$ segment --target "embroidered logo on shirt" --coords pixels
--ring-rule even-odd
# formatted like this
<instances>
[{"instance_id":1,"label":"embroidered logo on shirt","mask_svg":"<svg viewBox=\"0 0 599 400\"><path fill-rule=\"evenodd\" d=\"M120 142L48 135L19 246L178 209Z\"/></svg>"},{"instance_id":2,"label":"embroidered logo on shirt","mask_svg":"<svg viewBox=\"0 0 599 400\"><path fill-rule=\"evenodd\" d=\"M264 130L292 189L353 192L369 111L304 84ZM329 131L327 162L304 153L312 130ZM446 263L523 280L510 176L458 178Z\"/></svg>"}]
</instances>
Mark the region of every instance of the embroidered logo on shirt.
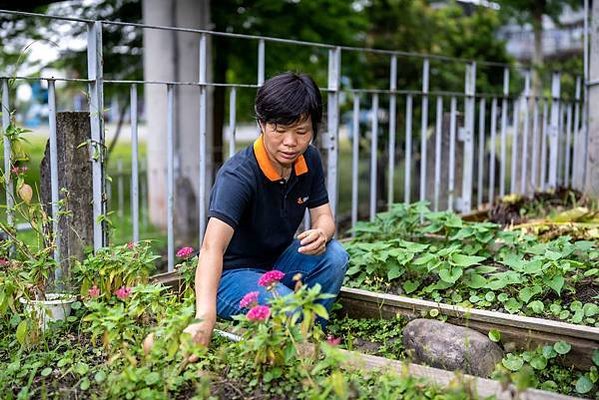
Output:
<instances>
[{"instance_id":1,"label":"embroidered logo on shirt","mask_svg":"<svg viewBox=\"0 0 599 400\"><path fill-rule=\"evenodd\" d=\"M307 197L299 197L297 200L297 204L300 205L304 204L309 198L309 196L305 196Z\"/></svg>"}]
</instances>

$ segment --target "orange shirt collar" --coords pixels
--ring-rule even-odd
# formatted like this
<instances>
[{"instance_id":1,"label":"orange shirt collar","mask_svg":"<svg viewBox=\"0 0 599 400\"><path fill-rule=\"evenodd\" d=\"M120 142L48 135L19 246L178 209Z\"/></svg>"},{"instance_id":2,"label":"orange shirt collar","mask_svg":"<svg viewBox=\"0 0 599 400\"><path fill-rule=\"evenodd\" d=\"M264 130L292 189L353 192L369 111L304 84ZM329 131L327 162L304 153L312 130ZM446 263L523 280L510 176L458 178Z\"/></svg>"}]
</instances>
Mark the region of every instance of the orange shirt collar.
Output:
<instances>
[{"instance_id":1,"label":"orange shirt collar","mask_svg":"<svg viewBox=\"0 0 599 400\"><path fill-rule=\"evenodd\" d=\"M254 153L258 162L260 168L266 177L271 181L277 181L282 179L282 178L277 170L272 164L266 152L263 141L263 135L261 134L259 138L253 144ZM307 164L305 158L302 153L294 163L294 170L297 177L308 172Z\"/></svg>"}]
</instances>

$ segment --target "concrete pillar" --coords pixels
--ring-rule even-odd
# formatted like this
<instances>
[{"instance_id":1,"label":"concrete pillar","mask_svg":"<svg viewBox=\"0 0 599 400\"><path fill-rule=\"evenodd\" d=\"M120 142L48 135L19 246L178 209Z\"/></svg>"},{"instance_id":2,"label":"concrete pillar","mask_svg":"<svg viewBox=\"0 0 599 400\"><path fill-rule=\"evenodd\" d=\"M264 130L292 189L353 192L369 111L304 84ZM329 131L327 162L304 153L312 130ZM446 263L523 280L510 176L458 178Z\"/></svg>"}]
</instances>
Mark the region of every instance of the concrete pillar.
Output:
<instances>
[{"instance_id":1,"label":"concrete pillar","mask_svg":"<svg viewBox=\"0 0 599 400\"><path fill-rule=\"evenodd\" d=\"M198 227L196 198L199 184L199 88L194 86L177 86L175 93L175 170L177 186L186 186L184 191L179 195L179 189L175 194L175 235L178 240L192 245L193 235L197 236ZM199 34L149 29L144 29L144 80L197 82L199 74ZM166 135L167 119L166 86L146 84L145 89L146 112L148 125L147 154L148 197L150 222L158 227L165 228L167 215L166 188L167 155ZM210 9L208 0L143 0L143 19L145 24L203 29L210 29ZM211 132L211 103L209 99L207 132ZM207 175L212 176L212 164L209 160L207 167ZM207 140L208 155L212 154L210 135ZM208 67L208 81L211 81L211 69ZM185 201L178 201L182 195Z\"/></svg>"}]
</instances>

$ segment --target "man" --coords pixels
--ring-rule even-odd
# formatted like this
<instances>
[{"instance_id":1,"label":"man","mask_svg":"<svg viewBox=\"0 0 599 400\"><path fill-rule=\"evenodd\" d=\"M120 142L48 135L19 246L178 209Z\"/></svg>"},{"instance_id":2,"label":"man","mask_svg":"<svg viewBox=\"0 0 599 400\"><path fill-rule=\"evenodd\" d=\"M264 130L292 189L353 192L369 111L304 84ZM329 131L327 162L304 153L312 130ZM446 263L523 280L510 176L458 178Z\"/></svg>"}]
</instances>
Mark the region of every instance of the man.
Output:
<instances>
[{"instance_id":1,"label":"man","mask_svg":"<svg viewBox=\"0 0 599 400\"><path fill-rule=\"evenodd\" d=\"M280 295L289 294L294 286L293 277L299 273L303 283L310 286L319 283L323 292L337 295L342 284L349 257L341 245L333 239L335 226L324 181L324 175L318 150L310 143L315 139L322 116L322 98L319 90L310 76L286 73L267 80L257 93L254 110L262 133L253 145L241 151L225 163L218 173L211 195L207 226L195 275L196 317L200 321L185 328L199 344L208 345L217 316L227 319L242 312L239 302L247 292L259 291L259 304L267 304L270 294L257 283L259 278L267 270L276 269L286 274L276 289ZM293 237L303 219L307 207L310 213L312 228L301 233L295 241ZM329 309L335 299L327 299L321 303Z\"/></svg>"}]
</instances>

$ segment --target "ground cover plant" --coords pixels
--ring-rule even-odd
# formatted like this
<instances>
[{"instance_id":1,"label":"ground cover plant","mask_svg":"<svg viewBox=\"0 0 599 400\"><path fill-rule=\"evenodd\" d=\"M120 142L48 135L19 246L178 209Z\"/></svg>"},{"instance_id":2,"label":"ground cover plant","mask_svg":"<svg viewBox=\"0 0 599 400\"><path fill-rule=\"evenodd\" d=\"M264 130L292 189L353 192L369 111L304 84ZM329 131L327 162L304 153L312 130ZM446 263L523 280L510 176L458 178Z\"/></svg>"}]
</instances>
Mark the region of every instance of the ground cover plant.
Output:
<instances>
[{"instance_id":1,"label":"ground cover plant","mask_svg":"<svg viewBox=\"0 0 599 400\"><path fill-rule=\"evenodd\" d=\"M431 212L423 202L410 205L397 204L388 212L378 214L374 222L356 224L354 238L344 244L351 257L345 285L464 306L494 310L515 314L549 318L577 324L599 326L599 240L575 240L567 235L545 241L519 230L502 230L498 224L486 222L466 222L453 212Z\"/></svg>"},{"instance_id":2,"label":"ground cover plant","mask_svg":"<svg viewBox=\"0 0 599 400\"><path fill-rule=\"evenodd\" d=\"M318 287L303 287L299 279L294 293L286 297L276 297L269 305L257 304L252 292L243 300L248 313L237 318L234 331L243 338L238 343L215 335L209 348L198 347L183 330L194 318L193 291L174 292L163 286L146 282L154 258L145 242L106 248L88 256L73 272L75 285L80 294L71 314L65 321L51 322L48 329L40 331L14 298L19 293L6 291L7 287L20 284L18 273L0 281L3 297L11 297L0 315L0 393L6 399L49 398L129 398L133 399L210 398L281 398L338 399L379 398L464 399L476 397L468 387L442 389L409 375L380 371L363 371L347 365L334 340L328 341L316 322L317 317L328 317L326 310L317 301L325 296ZM191 251L180 251L181 267L192 264L195 257ZM137 262L135 278L126 274L125 266Z\"/></svg>"}]
</instances>

